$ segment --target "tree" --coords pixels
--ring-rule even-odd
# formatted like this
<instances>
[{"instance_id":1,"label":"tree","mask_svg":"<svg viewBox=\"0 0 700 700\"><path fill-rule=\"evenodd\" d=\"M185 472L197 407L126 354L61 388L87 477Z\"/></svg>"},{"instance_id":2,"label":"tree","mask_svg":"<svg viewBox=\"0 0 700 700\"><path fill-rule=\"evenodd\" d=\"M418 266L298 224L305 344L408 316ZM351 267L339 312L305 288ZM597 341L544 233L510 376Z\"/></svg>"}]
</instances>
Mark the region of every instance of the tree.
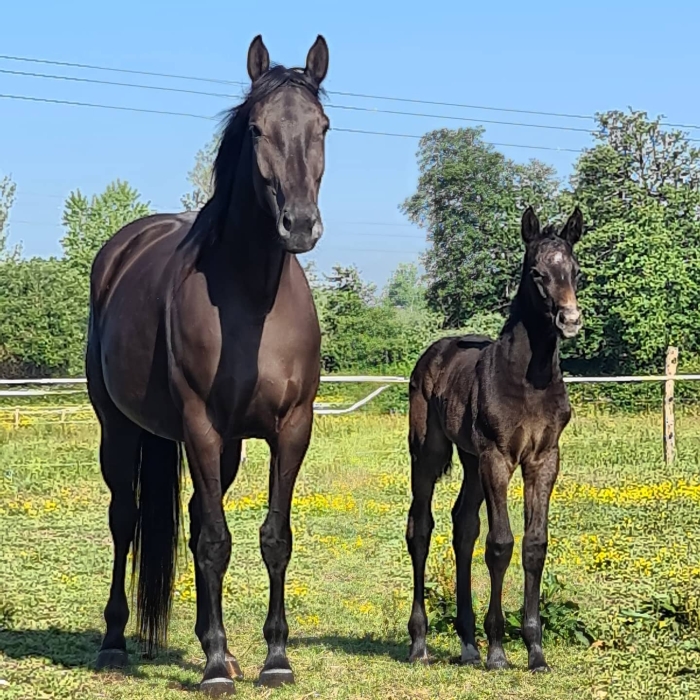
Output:
<instances>
[{"instance_id":1,"label":"tree","mask_svg":"<svg viewBox=\"0 0 700 700\"><path fill-rule=\"evenodd\" d=\"M4 377L80 376L84 371L83 361L87 320L87 307L84 294L85 280L63 260L34 258L22 260L16 256L8 256L0 262L0 374Z\"/></svg>"},{"instance_id":2,"label":"tree","mask_svg":"<svg viewBox=\"0 0 700 700\"><path fill-rule=\"evenodd\" d=\"M416 265L412 263L400 263L391 275L383 293L383 299L388 305L398 308L410 310L420 310L426 308L426 293L427 289Z\"/></svg>"},{"instance_id":3,"label":"tree","mask_svg":"<svg viewBox=\"0 0 700 700\"><path fill-rule=\"evenodd\" d=\"M426 344L434 338L439 325L439 317L427 311L410 311L379 303L374 286L365 282L356 267L344 268L336 265L323 286L324 310L322 329L322 364L325 372L396 372L402 374L409 373Z\"/></svg>"},{"instance_id":4,"label":"tree","mask_svg":"<svg viewBox=\"0 0 700 700\"><path fill-rule=\"evenodd\" d=\"M187 179L193 187L192 191L182 196L181 202L186 210L191 211L201 209L213 193L213 163L219 147L219 138L216 136L196 153L194 167L188 174Z\"/></svg>"},{"instance_id":5,"label":"tree","mask_svg":"<svg viewBox=\"0 0 700 700\"><path fill-rule=\"evenodd\" d=\"M67 230L61 242L68 265L80 273L86 281L86 289L93 260L102 245L118 230L127 224L151 213L149 204L141 202L138 191L125 182L117 180L107 186L102 194L93 196L89 201L79 190L71 193L64 206L63 223Z\"/></svg>"},{"instance_id":6,"label":"tree","mask_svg":"<svg viewBox=\"0 0 700 700\"><path fill-rule=\"evenodd\" d=\"M650 120L644 112L616 112L598 115L597 145L582 154L576 165L572 181L573 191L565 196L582 204L587 221L592 227L579 244L578 255L584 275L584 284L579 295L585 318L584 333L567 353L585 357L596 367L605 371L646 373L662 370L665 351L671 342L682 347L685 355L700 352L697 330L700 323L700 153L681 132L663 129L659 119Z\"/></svg>"},{"instance_id":7,"label":"tree","mask_svg":"<svg viewBox=\"0 0 700 700\"><path fill-rule=\"evenodd\" d=\"M522 255L519 224L523 209L530 204L537 207L543 219L548 220L556 213L559 183L552 168L537 161L522 165L509 160L482 139L483 128L450 130L442 129L428 133L420 141L418 159L420 175L416 192L404 202L401 208L411 221L427 229L430 246L424 257L428 280L428 300L430 307L443 315L445 326L452 327L463 325L476 312L497 312L507 306L517 285Z\"/></svg>"},{"instance_id":8,"label":"tree","mask_svg":"<svg viewBox=\"0 0 700 700\"><path fill-rule=\"evenodd\" d=\"M6 250L7 237L8 233L7 228L7 223L10 210L13 204L16 190L16 186L9 176L5 176L0 181L0 254L3 254Z\"/></svg>"}]
</instances>

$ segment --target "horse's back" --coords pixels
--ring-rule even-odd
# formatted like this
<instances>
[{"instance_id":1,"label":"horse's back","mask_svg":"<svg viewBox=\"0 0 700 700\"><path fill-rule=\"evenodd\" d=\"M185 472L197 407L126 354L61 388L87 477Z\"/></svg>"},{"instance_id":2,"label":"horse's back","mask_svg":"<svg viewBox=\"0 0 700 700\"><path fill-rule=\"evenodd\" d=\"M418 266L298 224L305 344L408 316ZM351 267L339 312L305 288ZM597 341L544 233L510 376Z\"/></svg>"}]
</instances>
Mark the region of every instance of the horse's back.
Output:
<instances>
[{"instance_id":1,"label":"horse's back","mask_svg":"<svg viewBox=\"0 0 700 700\"><path fill-rule=\"evenodd\" d=\"M165 306L173 284L177 266L176 252L190 229L195 218L194 214L157 214L136 220L116 232L103 246L95 257L91 273L90 316L86 362L89 389L93 403L118 407L123 414L152 431L170 437L172 431L163 426L176 424L176 411L169 394L166 361L153 362L151 358L162 357L165 361L164 346ZM141 407L157 403L160 407L157 416L147 416Z\"/></svg>"},{"instance_id":2,"label":"horse's back","mask_svg":"<svg viewBox=\"0 0 700 700\"><path fill-rule=\"evenodd\" d=\"M492 339L482 335L466 335L442 338L430 345L419 359L411 375L409 387L410 393L420 392L426 400L437 395L442 396L447 392L468 393L475 375L475 368L482 351L493 343Z\"/></svg>"},{"instance_id":3,"label":"horse's back","mask_svg":"<svg viewBox=\"0 0 700 700\"><path fill-rule=\"evenodd\" d=\"M105 242L93 261L91 276L91 303L95 312L107 303L109 293L114 291L124 277L139 276L142 268L164 267L189 231L195 219L196 213L187 212L180 214L156 214L138 219L124 226Z\"/></svg>"}]
</instances>

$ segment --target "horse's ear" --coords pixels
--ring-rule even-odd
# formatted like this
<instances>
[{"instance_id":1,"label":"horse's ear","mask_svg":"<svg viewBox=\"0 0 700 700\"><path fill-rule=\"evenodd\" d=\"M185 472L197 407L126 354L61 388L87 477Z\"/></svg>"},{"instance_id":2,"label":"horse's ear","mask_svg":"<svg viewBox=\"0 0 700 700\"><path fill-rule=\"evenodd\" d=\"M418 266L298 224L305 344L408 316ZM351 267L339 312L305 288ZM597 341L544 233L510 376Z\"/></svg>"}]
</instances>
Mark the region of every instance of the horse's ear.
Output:
<instances>
[{"instance_id":1,"label":"horse's ear","mask_svg":"<svg viewBox=\"0 0 700 700\"><path fill-rule=\"evenodd\" d=\"M541 238L540 223L531 205L529 206L523 214L521 225L521 232L523 240L527 245Z\"/></svg>"},{"instance_id":2,"label":"horse's ear","mask_svg":"<svg viewBox=\"0 0 700 700\"><path fill-rule=\"evenodd\" d=\"M319 86L326 76L328 70L329 60L329 52L327 43L322 35L318 35L317 39L309 51L307 57L305 72L314 80Z\"/></svg>"},{"instance_id":3,"label":"horse's ear","mask_svg":"<svg viewBox=\"0 0 700 700\"><path fill-rule=\"evenodd\" d=\"M573 247L580 239L583 233L583 216L581 211L577 205L575 209L569 218L559 234L559 236L568 242Z\"/></svg>"},{"instance_id":4,"label":"horse's ear","mask_svg":"<svg viewBox=\"0 0 700 700\"><path fill-rule=\"evenodd\" d=\"M254 82L269 69L270 63L270 59L268 51L263 42L261 35L257 35L253 40L249 48L247 62L247 68L250 79Z\"/></svg>"}]
</instances>

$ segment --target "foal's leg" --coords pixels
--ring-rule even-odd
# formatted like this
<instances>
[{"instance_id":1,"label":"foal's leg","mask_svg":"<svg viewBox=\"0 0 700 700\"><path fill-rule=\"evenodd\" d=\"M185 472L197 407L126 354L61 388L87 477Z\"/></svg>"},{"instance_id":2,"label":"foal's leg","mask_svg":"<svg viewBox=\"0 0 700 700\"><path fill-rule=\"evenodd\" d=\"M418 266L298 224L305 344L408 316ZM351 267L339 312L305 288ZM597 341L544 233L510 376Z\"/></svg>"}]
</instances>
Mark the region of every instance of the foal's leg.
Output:
<instances>
[{"instance_id":1,"label":"foal's leg","mask_svg":"<svg viewBox=\"0 0 700 700\"><path fill-rule=\"evenodd\" d=\"M114 545L114 555L112 579L109 597L104 613L106 632L96 663L98 669L124 667L128 661L124 631L129 617L129 611L125 588L126 560L134 535L137 513L134 489L134 479L139 456L141 429L120 413L116 407L111 405L107 410L101 405L100 410L102 432L100 448L100 458L102 474L111 494L109 510L109 523Z\"/></svg>"},{"instance_id":2,"label":"foal's leg","mask_svg":"<svg viewBox=\"0 0 700 700\"><path fill-rule=\"evenodd\" d=\"M489 643L488 655L486 665L489 670L503 669L509 666L503 647L504 629L505 625L502 607L502 592L504 576L512 557L514 540L510 525L507 504L507 490L514 468L497 449L491 449L480 456L479 467L488 510L489 530L486 542L486 562L490 573L491 591L489 606L485 620L485 629Z\"/></svg>"},{"instance_id":3,"label":"foal's leg","mask_svg":"<svg viewBox=\"0 0 700 700\"><path fill-rule=\"evenodd\" d=\"M467 664L478 664L481 660L476 644L475 633L475 621L473 607L471 585L472 561L474 545L479 535L480 527L479 511L484 498L479 472L479 462L478 458L459 449L458 451L464 472L462 487L452 512L453 526L453 544L455 553L457 581L457 615L455 627L461 641L461 662Z\"/></svg>"},{"instance_id":4,"label":"foal's leg","mask_svg":"<svg viewBox=\"0 0 700 700\"><path fill-rule=\"evenodd\" d=\"M452 444L444 435L439 425L431 425L421 432L421 425L412 426L409 441L412 469L411 474L412 502L409 512L406 534L406 541L412 561L414 590L412 609L408 624L408 629L412 640L409 652L409 661L427 663L429 659L426 642L428 623L425 607L425 569L434 522L432 515L431 506L435 483L449 466L452 452ZM419 412L412 405L413 414L410 419L414 421Z\"/></svg>"},{"instance_id":5,"label":"foal's leg","mask_svg":"<svg viewBox=\"0 0 700 700\"><path fill-rule=\"evenodd\" d=\"M286 570L292 553L292 535L290 523L290 512L295 482L310 440L313 416L312 405L299 407L290 414L275 439L268 441L271 453L268 514L260 530L260 544L262 556L269 574L270 588L268 613L263 630L268 646L267 657L257 684L269 687L277 687L286 683L294 683L294 676L286 654L286 647L289 631L285 613L284 595Z\"/></svg>"},{"instance_id":6,"label":"foal's leg","mask_svg":"<svg viewBox=\"0 0 700 700\"><path fill-rule=\"evenodd\" d=\"M525 575L524 611L522 633L528 649L528 668L532 671L549 671L542 649L542 628L539 610L539 604L541 581L548 545L548 511L551 494L559 469L559 452L557 447L535 459L529 460L522 465L524 484L525 530L522 549L522 558Z\"/></svg>"},{"instance_id":7,"label":"foal's leg","mask_svg":"<svg viewBox=\"0 0 700 700\"><path fill-rule=\"evenodd\" d=\"M203 595L204 601L200 609L205 615L204 622L196 631L207 659L200 690L213 695L232 694L236 690L226 662L226 636L223 624L222 603L222 581L230 559L231 537L226 522L222 500L222 481L220 464L222 445L220 438L207 419L202 408L185 415L185 444L198 507L200 530L194 550L195 554L195 564L200 576L200 586L197 591L198 598Z\"/></svg>"},{"instance_id":8,"label":"foal's leg","mask_svg":"<svg viewBox=\"0 0 700 700\"><path fill-rule=\"evenodd\" d=\"M201 529L201 519L199 502L197 492L192 497L189 504L190 522L190 536L189 546L195 561L195 573L197 614L196 618L195 631L198 637L201 638L207 625L208 615L208 600L205 590L205 584L197 560L197 546ZM229 441L224 447L221 457L221 478L222 496L226 493L235 479L239 468L241 453L241 441ZM243 676L240 666L235 657L226 649L226 662L230 675L237 680L242 680Z\"/></svg>"}]
</instances>

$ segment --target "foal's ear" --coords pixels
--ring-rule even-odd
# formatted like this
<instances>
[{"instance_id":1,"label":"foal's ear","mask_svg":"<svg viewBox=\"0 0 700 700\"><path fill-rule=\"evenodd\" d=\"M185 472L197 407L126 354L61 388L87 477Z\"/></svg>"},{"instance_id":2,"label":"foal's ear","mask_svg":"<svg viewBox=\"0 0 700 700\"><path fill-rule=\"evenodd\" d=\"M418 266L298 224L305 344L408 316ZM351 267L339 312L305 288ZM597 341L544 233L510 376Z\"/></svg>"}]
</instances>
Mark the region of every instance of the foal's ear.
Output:
<instances>
[{"instance_id":1,"label":"foal's ear","mask_svg":"<svg viewBox=\"0 0 700 700\"><path fill-rule=\"evenodd\" d=\"M578 206L577 206L558 235L568 242L573 247L581 238L583 231L583 216L581 211Z\"/></svg>"},{"instance_id":2,"label":"foal's ear","mask_svg":"<svg viewBox=\"0 0 700 700\"><path fill-rule=\"evenodd\" d=\"M328 70L329 60L329 51L325 38L319 34L314 44L308 52L305 71L319 86L326 76Z\"/></svg>"},{"instance_id":3,"label":"foal's ear","mask_svg":"<svg viewBox=\"0 0 700 700\"><path fill-rule=\"evenodd\" d=\"M254 82L269 69L270 61L269 53L263 42L261 35L257 35L253 40L249 48L247 60L247 68L250 79Z\"/></svg>"},{"instance_id":4,"label":"foal's ear","mask_svg":"<svg viewBox=\"0 0 700 700\"><path fill-rule=\"evenodd\" d=\"M529 206L523 214L521 225L521 232L523 240L527 245L541 238L540 223L531 205Z\"/></svg>"}]
</instances>

